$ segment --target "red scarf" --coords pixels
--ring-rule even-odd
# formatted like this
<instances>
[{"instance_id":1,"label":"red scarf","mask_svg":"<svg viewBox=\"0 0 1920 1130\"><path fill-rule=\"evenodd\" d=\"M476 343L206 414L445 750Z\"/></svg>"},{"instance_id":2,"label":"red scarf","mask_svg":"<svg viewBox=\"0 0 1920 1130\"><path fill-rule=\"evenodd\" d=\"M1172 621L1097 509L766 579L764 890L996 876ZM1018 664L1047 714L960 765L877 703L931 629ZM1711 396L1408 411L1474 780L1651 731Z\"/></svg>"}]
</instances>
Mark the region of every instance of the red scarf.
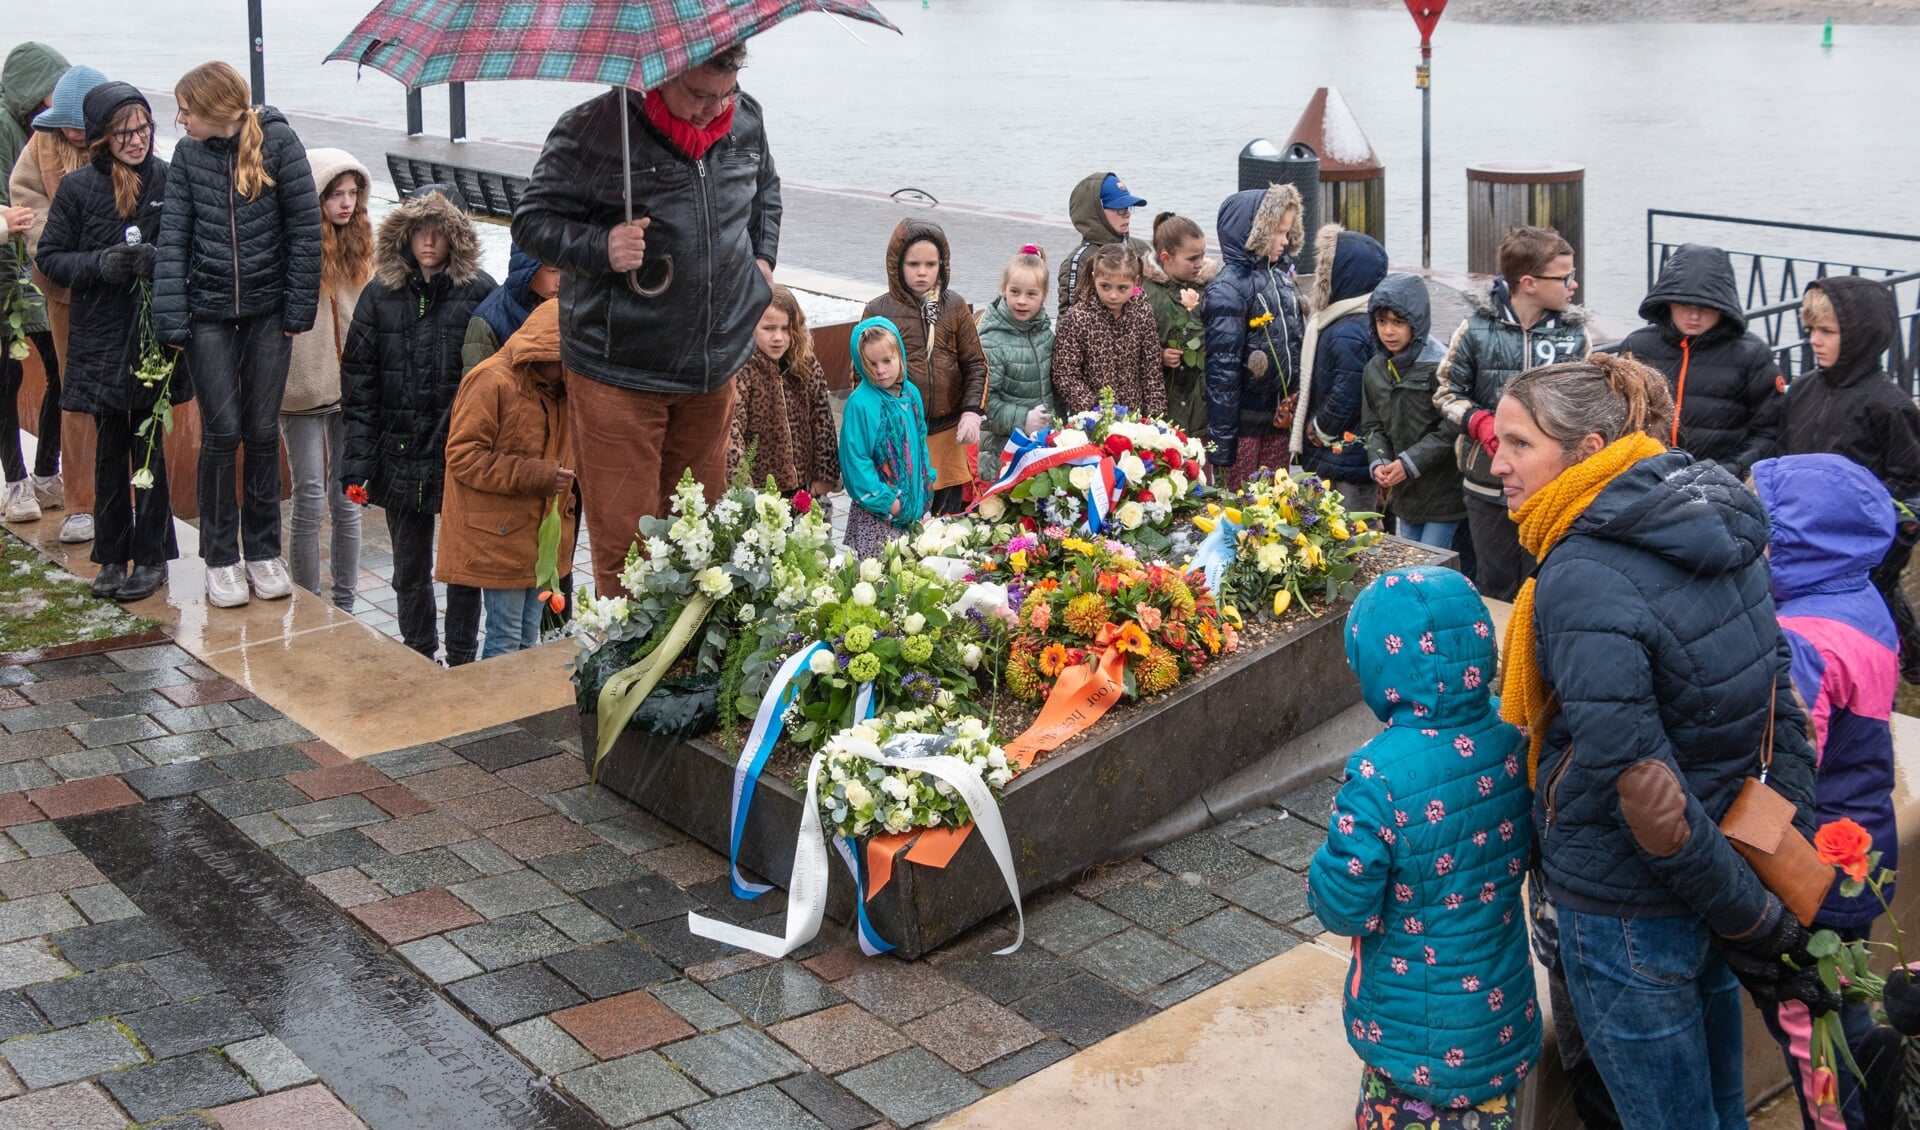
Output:
<instances>
[{"instance_id":1,"label":"red scarf","mask_svg":"<svg viewBox=\"0 0 1920 1130\"><path fill-rule=\"evenodd\" d=\"M695 160L702 159L710 148L729 133L732 124L736 102L730 100L725 110L708 125L703 128L684 121L671 114L658 89L646 93L643 103L643 108L648 120L668 138L674 146Z\"/></svg>"}]
</instances>

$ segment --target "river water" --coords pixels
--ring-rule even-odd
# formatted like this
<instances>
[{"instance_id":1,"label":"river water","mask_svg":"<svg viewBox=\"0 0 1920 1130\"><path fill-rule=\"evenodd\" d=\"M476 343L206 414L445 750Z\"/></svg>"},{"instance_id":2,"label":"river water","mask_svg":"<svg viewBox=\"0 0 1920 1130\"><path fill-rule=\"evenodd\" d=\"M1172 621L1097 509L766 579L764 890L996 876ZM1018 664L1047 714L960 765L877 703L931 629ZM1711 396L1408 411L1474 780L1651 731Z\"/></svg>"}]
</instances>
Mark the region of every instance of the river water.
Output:
<instances>
[{"instance_id":1,"label":"river water","mask_svg":"<svg viewBox=\"0 0 1920 1130\"><path fill-rule=\"evenodd\" d=\"M948 201L1063 215L1069 187L1091 169L1116 168L1152 206L1191 214L1209 228L1221 197L1233 189L1237 152L1255 136L1283 142L1316 86L1338 86L1388 170L1388 248L1396 264L1419 262L1420 98L1413 85L1418 36L1405 13L1131 0L894 0L878 4L905 35L808 14L759 39L743 84L766 105L774 149L784 176L809 183L888 190L911 185ZM1920 148L1897 106L1911 101L1900 77L1920 53L1920 27L1839 28L1834 50L1818 48L1819 28L1789 25L1479 25L1442 23L1434 40L1435 265L1465 267L1464 166L1486 160L1568 160L1588 167L1586 292L1596 307L1627 314L1644 289L1645 209L1656 207L1920 233ZM36 7L25 23L33 35L116 77L165 90L190 65L218 56L246 71L245 3L233 0L74 0ZM402 89L383 75L321 60L367 9L371 0L265 0L268 100L284 107L404 123ZM525 83L469 86L469 125L474 136L537 141L560 111L594 93L588 86ZM1792 249L1877 265L1919 267L1920 250L1806 239ZM1691 228L1693 234L1751 250L1780 250L1724 229ZM445 98L428 91L428 128L445 133Z\"/></svg>"}]
</instances>

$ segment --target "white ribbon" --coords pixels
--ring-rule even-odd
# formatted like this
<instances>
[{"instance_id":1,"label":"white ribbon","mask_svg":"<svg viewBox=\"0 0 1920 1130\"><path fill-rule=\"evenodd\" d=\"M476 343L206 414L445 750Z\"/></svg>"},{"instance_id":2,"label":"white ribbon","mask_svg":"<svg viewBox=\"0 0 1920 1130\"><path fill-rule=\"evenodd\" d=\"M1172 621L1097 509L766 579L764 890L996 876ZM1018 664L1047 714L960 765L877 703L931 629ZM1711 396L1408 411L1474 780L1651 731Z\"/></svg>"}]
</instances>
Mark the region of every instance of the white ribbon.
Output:
<instances>
[{"instance_id":1,"label":"white ribbon","mask_svg":"<svg viewBox=\"0 0 1920 1130\"><path fill-rule=\"evenodd\" d=\"M688 929L694 934L778 959L805 945L816 936L823 918L829 875L829 857L820 824L818 801L818 779L825 754L816 754L809 767L806 794L788 890L786 931L780 938L688 912ZM1009 890L1018 920L1016 939L1010 946L994 952L1000 956L1016 952L1024 941L1024 915L1011 852L996 798L973 765L957 756L917 754L914 749L946 748L951 739L938 735L901 735L889 740L873 761L882 766L917 770L949 784L963 799ZM888 748L905 752L889 755Z\"/></svg>"}]
</instances>

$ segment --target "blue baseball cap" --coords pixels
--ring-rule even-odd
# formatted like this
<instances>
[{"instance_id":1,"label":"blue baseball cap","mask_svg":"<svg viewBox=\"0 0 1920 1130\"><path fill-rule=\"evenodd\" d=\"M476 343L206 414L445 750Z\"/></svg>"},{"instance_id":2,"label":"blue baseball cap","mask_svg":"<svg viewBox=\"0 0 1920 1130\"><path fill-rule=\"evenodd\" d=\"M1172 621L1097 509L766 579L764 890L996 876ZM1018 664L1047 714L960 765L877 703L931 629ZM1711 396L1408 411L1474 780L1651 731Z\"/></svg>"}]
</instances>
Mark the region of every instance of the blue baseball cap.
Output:
<instances>
[{"instance_id":1,"label":"blue baseball cap","mask_svg":"<svg viewBox=\"0 0 1920 1130\"><path fill-rule=\"evenodd\" d=\"M1119 211L1146 205L1146 200L1130 192L1116 174L1108 173L1101 186L1101 203L1103 208Z\"/></svg>"}]
</instances>

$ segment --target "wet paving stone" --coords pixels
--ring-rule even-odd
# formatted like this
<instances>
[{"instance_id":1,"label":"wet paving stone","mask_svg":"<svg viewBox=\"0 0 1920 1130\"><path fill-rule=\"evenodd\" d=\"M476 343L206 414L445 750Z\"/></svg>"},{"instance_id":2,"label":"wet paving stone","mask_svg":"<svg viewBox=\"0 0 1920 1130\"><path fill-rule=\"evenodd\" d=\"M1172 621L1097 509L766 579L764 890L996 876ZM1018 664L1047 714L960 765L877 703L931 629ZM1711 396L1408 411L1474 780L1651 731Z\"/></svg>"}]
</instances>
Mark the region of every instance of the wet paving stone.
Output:
<instances>
[{"instance_id":1,"label":"wet paving stone","mask_svg":"<svg viewBox=\"0 0 1920 1130\"><path fill-rule=\"evenodd\" d=\"M279 1094L251 1099L210 1112L218 1121L220 1130L289 1130L296 1127L300 1130L365 1130L365 1124L350 1111L324 1086L312 1085Z\"/></svg>"},{"instance_id":2,"label":"wet paving stone","mask_svg":"<svg viewBox=\"0 0 1920 1130\"><path fill-rule=\"evenodd\" d=\"M1016 1082L1072 1055L1077 1049L1058 1040L1047 1039L972 1073L970 1077L979 1085L989 1090L996 1090Z\"/></svg>"},{"instance_id":3,"label":"wet paving stone","mask_svg":"<svg viewBox=\"0 0 1920 1130\"><path fill-rule=\"evenodd\" d=\"M675 1117L688 1130L734 1130L739 1127L753 1127L757 1130L825 1130L825 1125L773 1085L764 1085L677 1111Z\"/></svg>"},{"instance_id":4,"label":"wet paving stone","mask_svg":"<svg viewBox=\"0 0 1920 1130\"><path fill-rule=\"evenodd\" d=\"M555 1076L587 1066L595 1062L595 1058L551 1019L543 1016L501 1029L495 1034L546 1074Z\"/></svg>"},{"instance_id":5,"label":"wet paving stone","mask_svg":"<svg viewBox=\"0 0 1920 1130\"><path fill-rule=\"evenodd\" d=\"M213 732L192 732L135 743L135 749L155 764L190 762L232 753L234 748Z\"/></svg>"},{"instance_id":6,"label":"wet paving stone","mask_svg":"<svg viewBox=\"0 0 1920 1130\"><path fill-rule=\"evenodd\" d=\"M552 1014L552 1020L573 1039L602 1060L615 1059L693 1035L693 1029L684 1020L646 993L636 991L561 1010Z\"/></svg>"},{"instance_id":7,"label":"wet paving stone","mask_svg":"<svg viewBox=\"0 0 1920 1130\"><path fill-rule=\"evenodd\" d=\"M973 998L952 1005L906 1025L903 1032L959 1071L969 1072L1041 1040L1045 1035L1006 1007L981 998Z\"/></svg>"},{"instance_id":8,"label":"wet paving stone","mask_svg":"<svg viewBox=\"0 0 1920 1130\"><path fill-rule=\"evenodd\" d=\"M7 830L7 835L29 857L39 857L73 851L74 847L51 821L13 826Z\"/></svg>"},{"instance_id":9,"label":"wet paving stone","mask_svg":"<svg viewBox=\"0 0 1920 1130\"><path fill-rule=\"evenodd\" d=\"M548 794L545 799L547 803L569 817L584 825L591 825L633 813L636 807L608 788L589 785L582 785ZM636 850L649 850L662 844L663 839Z\"/></svg>"},{"instance_id":10,"label":"wet paving stone","mask_svg":"<svg viewBox=\"0 0 1920 1130\"><path fill-rule=\"evenodd\" d=\"M277 778L317 768L315 763L291 745L270 745L263 748L256 748L215 759L216 766L239 782ZM305 802L307 796L288 784L287 789L300 799L294 803ZM241 727L231 727L220 732L224 733Z\"/></svg>"},{"instance_id":11,"label":"wet paving stone","mask_svg":"<svg viewBox=\"0 0 1920 1130\"><path fill-rule=\"evenodd\" d=\"M73 973L74 968L51 951L44 940L36 938L0 946L0 989L12 989L38 982L50 980Z\"/></svg>"},{"instance_id":12,"label":"wet paving stone","mask_svg":"<svg viewBox=\"0 0 1920 1130\"><path fill-rule=\"evenodd\" d=\"M0 992L0 1040L7 1040L16 1036L43 1031L48 1027L19 991Z\"/></svg>"},{"instance_id":13,"label":"wet paving stone","mask_svg":"<svg viewBox=\"0 0 1920 1130\"><path fill-rule=\"evenodd\" d=\"M230 780L214 766L204 761L195 761L134 769L124 774L124 779L146 799L151 800L181 796L226 785Z\"/></svg>"},{"instance_id":14,"label":"wet paving stone","mask_svg":"<svg viewBox=\"0 0 1920 1130\"><path fill-rule=\"evenodd\" d=\"M201 732L242 723L248 719L228 703L217 703L193 707L163 709L150 712L152 719L170 732L176 734Z\"/></svg>"},{"instance_id":15,"label":"wet paving stone","mask_svg":"<svg viewBox=\"0 0 1920 1130\"><path fill-rule=\"evenodd\" d=\"M536 915L526 913L447 932L446 938L486 970L495 970L568 952L574 944L566 936Z\"/></svg>"},{"instance_id":16,"label":"wet paving stone","mask_svg":"<svg viewBox=\"0 0 1920 1130\"><path fill-rule=\"evenodd\" d=\"M1226 970L1214 965L1208 964L1144 994L1146 1000L1157 1009L1164 1010L1226 980L1229 975Z\"/></svg>"},{"instance_id":17,"label":"wet paving stone","mask_svg":"<svg viewBox=\"0 0 1920 1130\"><path fill-rule=\"evenodd\" d=\"M676 916L663 921L659 921L631 930L647 948L677 968L683 970L736 953L736 949L714 940L691 934L687 928L683 917Z\"/></svg>"},{"instance_id":18,"label":"wet paving stone","mask_svg":"<svg viewBox=\"0 0 1920 1130\"><path fill-rule=\"evenodd\" d=\"M435 802L438 811L478 831L550 815L552 810L538 799L512 788L501 787L488 791Z\"/></svg>"},{"instance_id":19,"label":"wet paving stone","mask_svg":"<svg viewBox=\"0 0 1920 1130\"><path fill-rule=\"evenodd\" d=\"M103 1021L8 1041L0 1053L27 1087L35 1090L81 1079L104 1072L144 1062L144 1057L122 1031L110 1021Z\"/></svg>"},{"instance_id":20,"label":"wet paving stone","mask_svg":"<svg viewBox=\"0 0 1920 1130\"><path fill-rule=\"evenodd\" d=\"M452 750L437 744L427 744L379 753L363 759L365 763L396 780L463 764L463 759Z\"/></svg>"},{"instance_id":21,"label":"wet paving stone","mask_svg":"<svg viewBox=\"0 0 1920 1130\"><path fill-rule=\"evenodd\" d=\"M1202 832L1181 839L1148 853L1145 857L1153 864L1174 875L1196 874L1210 887L1245 875L1264 865L1260 859L1213 832Z\"/></svg>"},{"instance_id":22,"label":"wet paving stone","mask_svg":"<svg viewBox=\"0 0 1920 1130\"><path fill-rule=\"evenodd\" d=\"M1236 908L1227 908L1174 934L1174 941L1235 972L1241 972L1301 944L1300 939Z\"/></svg>"},{"instance_id":23,"label":"wet paving stone","mask_svg":"<svg viewBox=\"0 0 1920 1130\"><path fill-rule=\"evenodd\" d=\"M176 1000L186 1000L219 992L221 984L203 962L189 954L181 952L141 962L139 966Z\"/></svg>"},{"instance_id":24,"label":"wet paving stone","mask_svg":"<svg viewBox=\"0 0 1920 1130\"><path fill-rule=\"evenodd\" d=\"M731 1093L805 1071L807 1065L758 1029L736 1026L674 1044L664 1049L662 1054L680 1067L702 1087L717 1094Z\"/></svg>"},{"instance_id":25,"label":"wet paving stone","mask_svg":"<svg viewBox=\"0 0 1920 1130\"><path fill-rule=\"evenodd\" d=\"M298 835L269 811L231 819L234 826L259 846L266 847L298 839Z\"/></svg>"},{"instance_id":26,"label":"wet paving stone","mask_svg":"<svg viewBox=\"0 0 1920 1130\"><path fill-rule=\"evenodd\" d=\"M396 952L436 984L444 984L476 975L482 972L480 967L443 937L435 935L397 946Z\"/></svg>"},{"instance_id":27,"label":"wet paving stone","mask_svg":"<svg viewBox=\"0 0 1920 1130\"><path fill-rule=\"evenodd\" d=\"M1098 901L1103 906L1157 933L1163 934L1201 918L1225 905L1220 900L1200 888L1188 885L1173 876L1157 873L1138 882L1103 895Z\"/></svg>"},{"instance_id":28,"label":"wet paving stone","mask_svg":"<svg viewBox=\"0 0 1920 1130\"><path fill-rule=\"evenodd\" d=\"M66 781L120 774L150 767L152 763L126 746L111 746L103 748L64 754L47 759L47 765Z\"/></svg>"},{"instance_id":29,"label":"wet paving stone","mask_svg":"<svg viewBox=\"0 0 1920 1130\"><path fill-rule=\"evenodd\" d=\"M525 913L563 904L569 901L567 896L542 877L530 871L521 870L469 881L447 888L448 893L464 902L483 917L491 919Z\"/></svg>"},{"instance_id":30,"label":"wet paving stone","mask_svg":"<svg viewBox=\"0 0 1920 1130\"><path fill-rule=\"evenodd\" d=\"M778 962L716 981L707 987L755 1024L766 1025L800 1016L842 1003L847 998L793 963Z\"/></svg>"},{"instance_id":31,"label":"wet paving stone","mask_svg":"<svg viewBox=\"0 0 1920 1130\"><path fill-rule=\"evenodd\" d=\"M838 1082L898 1126L909 1126L941 1116L979 1099L984 1094L979 1087L926 1050L915 1047L839 1076Z\"/></svg>"},{"instance_id":32,"label":"wet paving stone","mask_svg":"<svg viewBox=\"0 0 1920 1130\"><path fill-rule=\"evenodd\" d=\"M67 730L87 748L100 748L167 736L167 731L143 715L132 714L122 717L97 718L68 725Z\"/></svg>"},{"instance_id":33,"label":"wet paving stone","mask_svg":"<svg viewBox=\"0 0 1920 1130\"><path fill-rule=\"evenodd\" d=\"M602 843L595 834L562 815L549 814L487 829L483 834L516 858L525 861L534 861L559 854L576 852Z\"/></svg>"},{"instance_id":34,"label":"wet paving stone","mask_svg":"<svg viewBox=\"0 0 1920 1130\"><path fill-rule=\"evenodd\" d=\"M144 1010L169 1003L169 995L137 966L124 966L29 987L24 993L55 1028L64 1028L85 1022Z\"/></svg>"},{"instance_id":35,"label":"wet paving stone","mask_svg":"<svg viewBox=\"0 0 1920 1130\"><path fill-rule=\"evenodd\" d=\"M393 895L405 895L429 888L448 886L480 877L478 872L446 848L434 848L399 856L391 856L361 865L359 869Z\"/></svg>"},{"instance_id":36,"label":"wet paving stone","mask_svg":"<svg viewBox=\"0 0 1920 1130\"><path fill-rule=\"evenodd\" d=\"M588 777L581 757L571 753L564 753L510 767L497 773L498 779L532 795L541 796L588 785Z\"/></svg>"},{"instance_id":37,"label":"wet paving stone","mask_svg":"<svg viewBox=\"0 0 1920 1130\"><path fill-rule=\"evenodd\" d=\"M476 913L444 891L435 889L354 907L348 912L388 945L397 945L449 930L477 924L481 919Z\"/></svg>"},{"instance_id":38,"label":"wet paving stone","mask_svg":"<svg viewBox=\"0 0 1920 1130\"><path fill-rule=\"evenodd\" d=\"M677 973L672 967L634 942L624 940L608 944L577 949L549 958L546 964L590 999L598 999L673 980Z\"/></svg>"},{"instance_id":39,"label":"wet paving stone","mask_svg":"<svg viewBox=\"0 0 1920 1130\"><path fill-rule=\"evenodd\" d=\"M944 967L944 973L1001 1004L1008 1004L1079 974L1078 966L1035 948L1024 947L1012 954L1003 956L988 953L954 962Z\"/></svg>"},{"instance_id":40,"label":"wet paving stone","mask_svg":"<svg viewBox=\"0 0 1920 1130\"><path fill-rule=\"evenodd\" d=\"M291 774L287 777L288 782L317 802L365 792L391 785L393 781L373 767L362 762L349 763Z\"/></svg>"},{"instance_id":41,"label":"wet paving stone","mask_svg":"<svg viewBox=\"0 0 1920 1130\"><path fill-rule=\"evenodd\" d=\"M550 741L522 731L513 731L460 746L457 751L461 757L491 773L526 763L552 757L555 751Z\"/></svg>"},{"instance_id":42,"label":"wet paving stone","mask_svg":"<svg viewBox=\"0 0 1920 1130\"><path fill-rule=\"evenodd\" d=\"M105 879L80 852L68 852L59 855L30 859L22 859L0 865L0 895L13 899L94 885Z\"/></svg>"},{"instance_id":43,"label":"wet paving stone","mask_svg":"<svg viewBox=\"0 0 1920 1130\"><path fill-rule=\"evenodd\" d=\"M90 971L176 952L181 948L166 928L154 918L144 916L75 929L53 935L50 940L76 969Z\"/></svg>"},{"instance_id":44,"label":"wet paving stone","mask_svg":"<svg viewBox=\"0 0 1920 1130\"><path fill-rule=\"evenodd\" d=\"M68 1085L37 1091L0 1103L0 1124L16 1127L53 1128L60 1130L123 1130L127 1119L109 1099L91 1084L75 1083ZM182 1125L178 1130L196 1130ZM168 1130L174 1130L173 1123L167 1123Z\"/></svg>"},{"instance_id":45,"label":"wet paving stone","mask_svg":"<svg viewBox=\"0 0 1920 1130\"><path fill-rule=\"evenodd\" d=\"M256 1092L227 1062L210 1050L191 1055L116 1072L100 1080L112 1097L138 1122L153 1121L168 1116L252 1098Z\"/></svg>"},{"instance_id":46,"label":"wet paving stone","mask_svg":"<svg viewBox=\"0 0 1920 1130\"><path fill-rule=\"evenodd\" d=\"M77 704L96 717L107 718L135 715L153 716L174 710L173 703L151 690L122 691L116 688L117 693L96 697L77 700Z\"/></svg>"},{"instance_id":47,"label":"wet paving stone","mask_svg":"<svg viewBox=\"0 0 1920 1130\"><path fill-rule=\"evenodd\" d=\"M433 848L454 845L472 838L476 833L449 817L436 811L371 826L363 834L388 852L398 856Z\"/></svg>"},{"instance_id":48,"label":"wet paving stone","mask_svg":"<svg viewBox=\"0 0 1920 1130\"><path fill-rule=\"evenodd\" d=\"M1283 796L1275 802L1275 806L1287 810L1297 818L1319 826L1323 833L1329 819L1333 802L1341 783L1338 776L1323 778Z\"/></svg>"},{"instance_id":49,"label":"wet paving stone","mask_svg":"<svg viewBox=\"0 0 1920 1130\"><path fill-rule=\"evenodd\" d=\"M624 937L623 932L598 914L581 904L571 903L541 910L540 915L565 933L577 943L588 944Z\"/></svg>"},{"instance_id":50,"label":"wet paving stone","mask_svg":"<svg viewBox=\"0 0 1920 1130\"><path fill-rule=\"evenodd\" d=\"M306 802L306 796L282 780L264 779L204 790L198 794L199 798L221 815L231 819L299 805Z\"/></svg>"},{"instance_id":51,"label":"wet paving stone","mask_svg":"<svg viewBox=\"0 0 1920 1130\"><path fill-rule=\"evenodd\" d=\"M141 798L116 777L102 777L74 781L54 787L28 791L28 799L51 819L55 820L105 811L140 803Z\"/></svg>"},{"instance_id":52,"label":"wet paving stone","mask_svg":"<svg viewBox=\"0 0 1920 1130\"><path fill-rule=\"evenodd\" d=\"M911 1046L912 1042L855 1004L845 1004L771 1026L767 1031L778 1041L802 1057L818 1071L831 1076ZM1021 1028L1028 1027L1022 1019L1013 1017Z\"/></svg>"},{"instance_id":53,"label":"wet paving stone","mask_svg":"<svg viewBox=\"0 0 1920 1130\"><path fill-rule=\"evenodd\" d=\"M161 694L176 705L184 707L217 702L240 700L253 697L250 692L223 678L216 678L157 688Z\"/></svg>"},{"instance_id":54,"label":"wet paving stone","mask_svg":"<svg viewBox=\"0 0 1920 1130\"><path fill-rule=\"evenodd\" d=\"M267 1035L225 1046L223 1050L228 1059L244 1072L262 1093L269 1093L315 1081L317 1077L310 1067L276 1037Z\"/></svg>"},{"instance_id":55,"label":"wet paving stone","mask_svg":"<svg viewBox=\"0 0 1920 1130\"><path fill-rule=\"evenodd\" d=\"M86 925L86 921L61 895L49 893L0 903L0 943L7 943Z\"/></svg>"},{"instance_id":56,"label":"wet paving stone","mask_svg":"<svg viewBox=\"0 0 1920 1130\"><path fill-rule=\"evenodd\" d=\"M385 856L384 850L357 830L344 830L324 834L313 838L276 844L267 848L287 866L301 876L308 876L372 861Z\"/></svg>"},{"instance_id":57,"label":"wet paving stone","mask_svg":"<svg viewBox=\"0 0 1920 1130\"><path fill-rule=\"evenodd\" d=\"M708 1096L653 1052L644 1052L621 1059L576 1071L560 1077L557 1081L602 1120L613 1126L624 1126L704 1100Z\"/></svg>"},{"instance_id":58,"label":"wet paving stone","mask_svg":"<svg viewBox=\"0 0 1920 1130\"><path fill-rule=\"evenodd\" d=\"M631 929L668 919L678 919L688 911L704 909L702 904L675 885L661 877L648 874L629 881L586 891L580 897L591 907L622 928Z\"/></svg>"},{"instance_id":59,"label":"wet paving stone","mask_svg":"<svg viewBox=\"0 0 1920 1130\"><path fill-rule=\"evenodd\" d=\"M388 819L387 813L361 795L347 795L275 811L278 817L303 836L312 837L332 832L383 822Z\"/></svg>"},{"instance_id":60,"label":"wet paving stone","mask_svg":"<svg viewBox=\"0 0 1920 1130\"><path fill-rule=\"evenodd\" d=\"M1134 928L1099 942L1075 956L1075 962L1100 978L1129 991L1138 994L1171 980L1202 964L1202 958L1145 930Z\"/></svg>"},{"instance_id":61,"label":"wet paving stone","mask_svg":"<svg viewBox=\"0 0 1920 1130\"><path fill-rule=\"evenodd\" d=\"M811 1115L831 1130L858 1130L880 1121L880 1114L830 1078L816 1071L779 1081L777 1088L800 1105Z\"/></svg>"},{"instance_id":62,"label":"wet paving stone","mask_svg":"<svg viewBox=\"0 0 1920 1130\"><path fill-rule=\"evenodd\" d=\"M533 1072L305 883L277 867L239 834L188 797L66 822L63 830L149 913L162 918L217 979L232 1001L240 1002L298 1058L339 1091L341 1099L375 1127L451 1126L479 1130L540 1123L555 1130L589 1130L591 1119L534 1076ZM165 1117L166 1096L196 1086L239 1085L232 1095L201 1094L185 1110L248 1098L253 1089L212 1052L200 1051L156 1064L178 1075L141 1068L114 1095L149 1103L135 1117ZM579 997L539 965L518 967L547 978L550 990L525 1017L577 1002ZM184 1066L211 1060L226 1076L199 1080ZM511 969L464 980L476 1000L489 978L516 975ZM65 933L60 938L127 925L113 923ZM486 1010L495 1020L511 1011L495 1001ZM193 1039L234 1038L199 1030Z\"/></svg>"},{"instance_id":63,"label":"wet paving stone","mask_svg":"<svg viewBox=\"0 0 1920 1130\"><path fill-rule=\"evenodd\" d=\"M293 744L313 740L315 735L304 727L285 718L221 728L218 733L239 750L252 750ZM246 703L242 702L241 707L245 713ZM307 767L313 767L309 760Z\"/></svg>"},{"instance_id":64,"label":"wet paving stone","mask_svg":"<svg viewBox=\"0 0 1920 1130\"><path fill-rule=\"evenodd\" d=\"M648 992L702 1032L714 1031L740 1021L741 1017L738 1012L702 987L689 981L681 980L655 986Z\"/></svg>"},{"instance_id":65,"label":"wet paving stone","mask_svg":"<svg viewBox=\"0 0 1920 1130\"><path fill-rule=\"evenodd\" d=\"M1300 874L1278 867L1268 867L1219 888L1218 893L1229 901L1272 922L1287 924L1307 916L1310 912L1304 880Z\"/></svg>"},{"instance_id":66,"label":"wet paving stone","mask_svg":"<svg viewBox=\"0 0 1920 1130\"><path fill-rule=\"evenodd\" d=\"M1297 816L1264 824L1236 838L1234 843L1286 868L1304 870L1326 837L1325 829ZM1324 811L1319 818L1324 823Z\"/></svg>"},{"instance_id":67,"label":"wet paving stone","mask_svg":"<svg viewBox=\"0 0 1920 1130\"><path fill-rule=\"evenodd\" d=\"M1082 1048L1151 1016L1155 1010L1093 976L1083 975L1049 987L1014 1005L1014 1009L1040 1028Z\"/></svg>"},{"instance_id":68,"label":"wet paving stone","mask_svg":"<svg viewBox=\"0 0 1920 1130\"><path fill-rule=\"evenodd\" d=\"M447 991L490 1028L498 1028L540 1015L583 1003L582 996L545 967L537 964L526 964L484 974L451 984Z\"/></svg>"},{"instance_id":69,"label":"wet paving stone","mask_svg":"<svg viewBox=\"0 0 1920 1130\"><path fill-rule=\"evenodd\" d=\"M597 843L584 849L532 859L530 865L569 894L607 886L642 877L646 872L622 851L604 843Z\"/></svg>"},{"instance_id":70,"label":"wet paving stone","mask_svg":"<svg viewBox=\"0 0 1920 1130\"><path fill-rule=\"evenodd\" d=\"M669 842L669 836L638 812L630 812L624 815L594 822L588 827L603 839L624 851L636 855L652 851Z\"/></svg>"},{"instance_id":71,"label":"wet paving stone","mask_svg":"<svg viewBox=\"0 0 1920 1130\"><path fill-rule=\"evenodd\" d=\"M1062 894L1036 907L1029 907L1026 912L1027 941L1056 954L1069 955L1128 927L1127 920L1073 894Z\"/></svg>"},{"instance_id":72,"label":"wet paving stone","mask_svg":"<svg viewBox=\"0 0 1920 1130\"><path fill-rule=\"evenodd\" d=\"M165 1059L203 1049L254 1038L265 1034L257 1020L227 995L221 994L121 1017L121 1021L128 1027L156 1059Z\"/></svg>"}]
</instances>

